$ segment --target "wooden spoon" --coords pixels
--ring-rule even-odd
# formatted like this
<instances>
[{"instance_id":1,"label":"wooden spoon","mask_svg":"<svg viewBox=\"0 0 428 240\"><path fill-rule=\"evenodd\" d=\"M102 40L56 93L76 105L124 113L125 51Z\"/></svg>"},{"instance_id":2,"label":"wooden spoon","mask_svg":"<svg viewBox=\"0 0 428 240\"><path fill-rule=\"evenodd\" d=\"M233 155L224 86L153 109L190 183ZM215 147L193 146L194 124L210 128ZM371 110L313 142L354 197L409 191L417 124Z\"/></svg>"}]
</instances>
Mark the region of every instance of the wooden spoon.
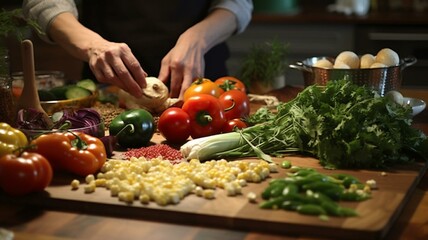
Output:
<instances>
[{"instance_id":1,"label":"wooden spoon","mask_svg":"<svg viewBox=\"0 0 428 240\"><path fill-rule=\"evenodd\" d=\"M34 56L33 43L29 40L24 40L21 44L21 48L23 67L23 74L24 86L20 97L18 103L18 109L34 109L39 112L42 112L44 121L47 123L49 128L54 124L48 115L42 107L40 103L39 97L36 85L35 71Z\"/></svg>"}]
</instances>

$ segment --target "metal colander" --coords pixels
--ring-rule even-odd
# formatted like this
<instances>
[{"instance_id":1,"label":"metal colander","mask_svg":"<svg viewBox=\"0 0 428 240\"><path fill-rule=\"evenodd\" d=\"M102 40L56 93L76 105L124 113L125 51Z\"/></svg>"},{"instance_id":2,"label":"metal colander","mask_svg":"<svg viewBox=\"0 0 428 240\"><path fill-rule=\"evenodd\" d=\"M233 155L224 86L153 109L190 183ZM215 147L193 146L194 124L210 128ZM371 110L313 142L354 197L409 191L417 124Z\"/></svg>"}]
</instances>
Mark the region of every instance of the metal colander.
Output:
<instances>
[{"instance_id":1,"label":"metal colander","mask_svg":"<svg viewBox=\"0 0 428 240\"><path fill-rule=\"evenodd\" d=\"M401 88L402 74L403 69L416 63L418 61L413 57L401 59L399 66L394 66L382 68L358 69L328 69L316 67L313 66L318 60L327 59L334 63L334 58L328 57L313 57L289 65L290 68L301 70L303 74L305 86L316 84L323 86L325 86L328 81L340 80L347 79L359 85L364 85L372 88L377 91L382 96L389 91Z\"/></svg>"}]
</instances>

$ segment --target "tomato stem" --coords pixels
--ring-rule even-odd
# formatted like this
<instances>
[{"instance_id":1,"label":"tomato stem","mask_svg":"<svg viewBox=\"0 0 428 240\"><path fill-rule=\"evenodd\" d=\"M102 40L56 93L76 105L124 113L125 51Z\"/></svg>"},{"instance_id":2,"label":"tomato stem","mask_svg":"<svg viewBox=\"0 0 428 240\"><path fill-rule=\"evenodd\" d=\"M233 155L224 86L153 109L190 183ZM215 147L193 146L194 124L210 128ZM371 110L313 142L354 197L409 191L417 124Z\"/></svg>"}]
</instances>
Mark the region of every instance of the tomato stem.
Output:
<instances>
[{"instance_id":1,"label":"tomato stem","mask_svg":"<svg viewBox=\"0 0 428 240\"><path fill-rule=\"evenodd\" d=\"M71 131L68 131L75 136L75 139L72 140L71 143L72 146L78 148L79 150L83 150L87 149L87 143L78 136L78 135Z\"/></svg>"},{"instance_id":2,"label":"tomato stem","mask_svg":"<svg viewBox=\"0 0 428 240\"><path fill-rule=\"evenodd\" d=\"M213 119L211 115L206 111L199 111L201 112L197 113L196 120L198 124L203 126L208 125L211 121L212 123Z\"/></svg>"},{"instance_id":3,"label":"tomato stem","mask_svg":"<svg viewBox=\"0 0 428 240\"><path fill-rule=\"evenodd\" d=\"M233 104L229 107L225 108L225 112L229 111L233 109L235 107L236 103L234 99L230 99L230 100L232 103Z\"/></svg>"}]
</instances>

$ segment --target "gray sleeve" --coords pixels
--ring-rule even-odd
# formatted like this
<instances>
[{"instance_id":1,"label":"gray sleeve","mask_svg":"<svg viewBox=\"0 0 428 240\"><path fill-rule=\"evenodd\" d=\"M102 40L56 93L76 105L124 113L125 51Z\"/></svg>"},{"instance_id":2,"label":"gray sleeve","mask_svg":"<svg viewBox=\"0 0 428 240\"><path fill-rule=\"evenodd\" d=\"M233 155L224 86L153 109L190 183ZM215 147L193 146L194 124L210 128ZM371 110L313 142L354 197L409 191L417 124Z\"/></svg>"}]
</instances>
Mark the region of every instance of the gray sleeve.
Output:
<instances>
[{"instance_id":1,"label":"gray sleeve","mask_svg":"<svg viewBox=\"0 0 428 240\"><path fill-rule=\"evenodd\" d=\"M45 34L40 36L45 41L51 42L47 34L46 34L49 28L52 21L55 17L61 13L65 12L69 12L73 14L77 19L78 15L76 6L74 0L24 0L23 2L22 9L25 16L27 18L35 20L40 26L42 30Z\"/></svg>"},{"instance_id":2,"label":"gray sleeve","mask_svg":"<svg viewBox=\"0 0 428 240\"><path fill-rule=\"evenodd\" d=\"M253 8L253 4L252 0L215 0L211 6L211 10L218 8L221 8L226 9L230 11L236 16L237 22L237 29L236 33L240 33L244 31L250 22L251 20Z\"/></svg>"}]
</instances>

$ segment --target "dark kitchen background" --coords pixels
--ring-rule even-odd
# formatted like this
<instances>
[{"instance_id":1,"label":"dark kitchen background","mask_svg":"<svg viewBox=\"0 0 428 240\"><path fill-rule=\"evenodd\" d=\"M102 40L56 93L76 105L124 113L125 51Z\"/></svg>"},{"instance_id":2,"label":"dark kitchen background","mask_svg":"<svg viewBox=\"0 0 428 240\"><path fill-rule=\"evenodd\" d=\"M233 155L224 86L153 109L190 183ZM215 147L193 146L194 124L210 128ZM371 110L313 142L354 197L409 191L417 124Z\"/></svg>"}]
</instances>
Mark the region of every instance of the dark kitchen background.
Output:
<instances>
[{"instance_id":1,"label":"dark kitchen background","mask_svg":"<svg viewBox=\"0 0 428 240\"><path fill-rule=\"evenodd\" d=\"M335 56L342 51L349 50L361 55L367 53L376 54L381 48L388 47L396 51L402 57L417 57L417 63L405 69L403 75L403 86L414 88L428 88L428 0L368 0L369 8L367 14L352 12L356 9L342 9L338 7L342 1L308 0L254 0L255 8L251 24L243 34L232 37L228 42L231 50L231 58L228 63L231 75L238 75L242 62L252 45L276 38L289 44L289 52L286 59L288 63L294 63L299 60L315 56ZM79 79L82 63L69 55L63 50L57 46L46 43L30 32L29 37L33 40L35 52L36 70L59 70L64 72L68 80L74 81ZM7 42L10 50L12 71L21 71L19 44L12 39ZM303 78L301 72L293 69L286 69L286 85L303 85ZM0 9L12 9L21 7L21 1L1 0ZM355 0L357 7L367 0Z\"/></svg>"}]
</instances>

